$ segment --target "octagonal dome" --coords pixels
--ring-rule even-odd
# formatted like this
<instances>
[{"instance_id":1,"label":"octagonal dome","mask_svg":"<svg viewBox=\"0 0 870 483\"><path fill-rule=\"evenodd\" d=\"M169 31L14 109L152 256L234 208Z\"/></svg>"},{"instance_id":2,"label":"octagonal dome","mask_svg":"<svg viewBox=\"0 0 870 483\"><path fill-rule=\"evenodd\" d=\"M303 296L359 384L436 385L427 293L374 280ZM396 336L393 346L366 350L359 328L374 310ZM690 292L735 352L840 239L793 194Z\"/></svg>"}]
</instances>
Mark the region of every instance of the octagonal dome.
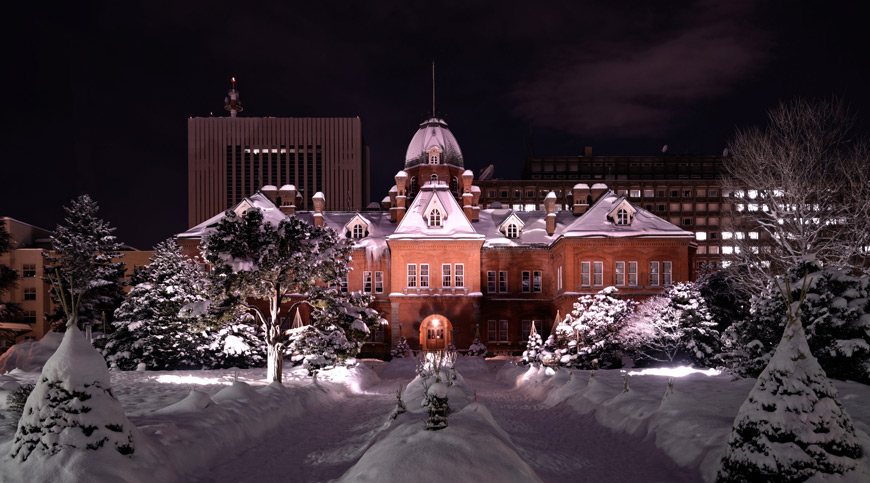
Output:
<instances>
[{"instance_id":1,"label":"octagonal dome","mask_svg":"<svg viewBox=\"0 0 870 483\"><path fill-rule=\"evenodd\" d=\"M434 146L440 150L440 159L439 164L446 164L462 168L464 167L462 153L456 140L443 119L433 117L422 123L409 144L406 154L405 169L428 163L429 152Z\"/></svg>"}]
</instances>

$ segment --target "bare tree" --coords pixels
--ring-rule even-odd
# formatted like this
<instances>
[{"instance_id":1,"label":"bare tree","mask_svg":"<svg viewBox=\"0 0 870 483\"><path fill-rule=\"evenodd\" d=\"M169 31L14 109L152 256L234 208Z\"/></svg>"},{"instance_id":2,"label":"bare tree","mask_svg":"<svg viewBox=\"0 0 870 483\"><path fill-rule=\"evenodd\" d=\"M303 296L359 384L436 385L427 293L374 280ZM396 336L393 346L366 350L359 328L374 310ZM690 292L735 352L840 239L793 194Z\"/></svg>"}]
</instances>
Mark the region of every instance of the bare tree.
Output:
<instances>
[{"instance_id":1,"label":"bare tree","mask_svg":"<svg viewBox=\"0 0 870 483\"><path fill-rule=\"evenodd\" d=\"M797 264L806 254L813 253L821 261L838 265L860 264L867 255L867 246L870 241L870 190L867 149L856 137L856 117L840 99L809 100L799 99L781 103L769 112L767 126L739 130L729 147L732 154L724 160L725 175L722 181L723 194L729 196L725 206L731 208L731 216L723 220L725 238L732 237L728 244L734 246L731 260L741 266L741 284L751 288L762 288L772 274L783 273L786 268Z\"/></svg>"}]
</instances>

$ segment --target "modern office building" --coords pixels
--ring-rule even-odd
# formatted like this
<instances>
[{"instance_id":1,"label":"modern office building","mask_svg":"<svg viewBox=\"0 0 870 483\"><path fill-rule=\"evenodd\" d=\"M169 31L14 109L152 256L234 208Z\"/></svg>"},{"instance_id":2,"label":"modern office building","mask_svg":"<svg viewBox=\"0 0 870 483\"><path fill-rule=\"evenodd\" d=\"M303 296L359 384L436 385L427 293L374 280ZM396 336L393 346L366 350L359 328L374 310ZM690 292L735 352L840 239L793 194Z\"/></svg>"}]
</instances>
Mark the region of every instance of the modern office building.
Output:
<instances>
[{"instance_id":1,"label":"modern office building","mask_svg":"<svg viewBox=\"0 0 870 483\"><path fill-rule=\"evenodd\" d=\"M311 209L311 196L318 191L332 192L329 209L356 210L364 208L369 201L369 149L363 139L361 121L358 117L338 118L250 118L237 116L243 109L234 83L224 104L229 117L193 117L188 120L188 196L189 226L193 226L207 219L217 212L230 208L265 185L283 186L291 184L300 196L300 209Z\"/></svg>"}]
</instances>

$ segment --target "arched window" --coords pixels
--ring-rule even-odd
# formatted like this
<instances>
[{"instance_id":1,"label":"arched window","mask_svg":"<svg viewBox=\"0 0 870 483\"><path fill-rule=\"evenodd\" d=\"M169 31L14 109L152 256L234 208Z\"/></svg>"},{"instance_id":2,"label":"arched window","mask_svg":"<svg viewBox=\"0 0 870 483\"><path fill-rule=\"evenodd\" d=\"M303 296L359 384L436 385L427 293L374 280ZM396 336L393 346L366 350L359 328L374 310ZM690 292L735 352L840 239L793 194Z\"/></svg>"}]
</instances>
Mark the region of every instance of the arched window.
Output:
<instances>
[{"instance_id":1,"label":"arched window","mask_svg":"<svg viewBox=\"0 0 870 483\"><path fill-rule=\"evenodd\" d=\"M436 165L434 164L439 164L438 155L434 153L432 155L431 153L429 160L429 164Z\"/></svg>"},{"instance_id":2,"label":"arched window","mask_svg":"<svg viewBox=\"0 0 870 483\"><path fill-rule=\"evenodd\" d=\"M430 227L441 226L441 214L439 210L434 208L429 212L429 217L428 224Z\"/></svg>"},{"instance_id":3,"label":"arched window","mask_svg":"<svg viewBox=\"0 0 870 483\"><path fill-rule=\"evenodd\" d=\"M459 196L459 189L458 178L454 176L452 179L451 184L451 189L453 193L457 196Z\"/></svg>"},{"instance_id":4,"label":"arched window","mask_svg":"<svg viewBox=\"0 0 870 483\"><path fill-rule=\"evenodd\" d=\"M518 228L516 224L510 223L512 224L507 225L506 232L507 239L508 238L517 238L518 236Z\"/></svg>"},{"instance_id":5,"label":"arched window","mask_svg":"<svg viewBox=\"0 0 870 483\"><path fill-rule=\"evenodd\" d=\"M352 237L355 239L359 239L363 238L364 234L364 230L362 225L359 224L355 225L354 224Z\"/></svg>"},{"instance_id":6,"label":"arched window","mask_svg":"<svg viewBox=\"0 0 870 483\"><path fill-rule=\"evenodd\" d=\"M410 193L413 197L417 190L417 184L416 177L411 177L410 184Z\"/></svg>"},{"instance_id":7,"label":"arched window","mask_svg":"<svg viewBox=\"0 0 870 483\"><path fill-rule=\"evenodd\" d=\"M439 178L437 174L432 174L430 178L431 181L438 181Z\"/></svg>"},{"instance_id":8,"label":"arched window","mask_svg":"<svg viewBox=\"0 0 870 483\"><path fill-rule=\"evenodd\" d=\"M626 225L630 224L630 218L627 210L623 209L619 209L617 212L617 216L616 225Z\"/></svg>"}]
</instances>

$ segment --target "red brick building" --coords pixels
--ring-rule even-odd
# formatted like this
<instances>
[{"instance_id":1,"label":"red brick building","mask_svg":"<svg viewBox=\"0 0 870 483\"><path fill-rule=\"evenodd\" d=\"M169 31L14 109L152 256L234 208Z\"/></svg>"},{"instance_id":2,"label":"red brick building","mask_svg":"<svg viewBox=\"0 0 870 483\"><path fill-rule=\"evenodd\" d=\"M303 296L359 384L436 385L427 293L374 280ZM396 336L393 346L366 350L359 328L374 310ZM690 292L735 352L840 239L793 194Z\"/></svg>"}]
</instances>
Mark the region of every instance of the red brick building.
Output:
<instances>
[{"instance_id":1,"label":"red brick building","mask_svg":"<svg viewBox=\"0 0 870 483\"><path fill-rule=\"evenodd\" d=\"M644 299L673 282L691 280L696 246L693 234L661 219L600 184L573 186L572 210L555 211L556 194L547 195L542 211L516 211L495 205L483 210L478 204L481 192L473 183L473 172L464 169L462 154L455 139L442 119L433 118L421 124L409 146L404 168L396 174L396 184L382 203L382 209L356 212L326 210L326 196L319 193L312 199L313 211L297 212L298 197L294 186L267 186L234 208L238 213L252 207L264 210L266 218L276 222L286 215L297 216L310 223L329 225L355 242L346 290L367 292L375 296L374 306L390 324L374 335L365 350L371 354L386 354L404 335L413 348L429 350L454 345L461 350L471 346L476 330L491 352L514 352L522 350L532 323L547 335L558 312L569 313L579 295L594 293L609 285L618 286L621 296ZM220 214L178 236L179 243L194 251L201 235L224 215ZM293 314L281 314L289 323Z\"/></svg>"}]
</instances>

